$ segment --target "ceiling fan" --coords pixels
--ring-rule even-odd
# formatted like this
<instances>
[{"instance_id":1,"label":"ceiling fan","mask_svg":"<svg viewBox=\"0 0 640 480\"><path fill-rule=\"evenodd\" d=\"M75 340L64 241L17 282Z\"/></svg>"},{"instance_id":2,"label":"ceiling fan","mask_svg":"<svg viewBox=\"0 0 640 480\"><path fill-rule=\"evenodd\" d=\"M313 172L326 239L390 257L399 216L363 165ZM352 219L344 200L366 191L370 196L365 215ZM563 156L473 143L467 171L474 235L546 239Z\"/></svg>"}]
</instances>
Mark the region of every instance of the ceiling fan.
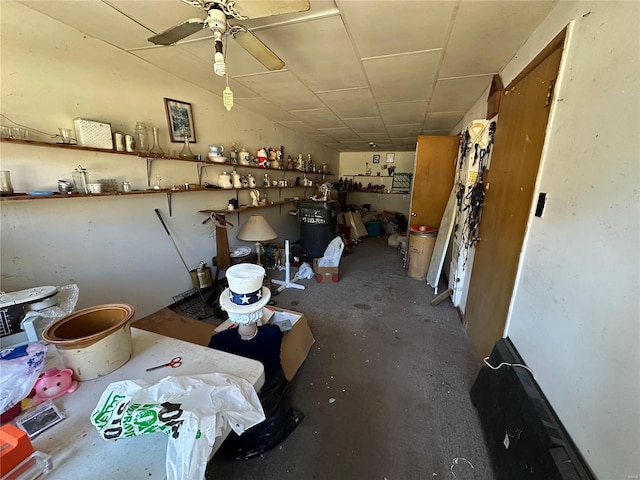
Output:
<instances>
[{"instance_id":1,"label":"ceiling fan","mask_svg":"<svg viewBox=\"0 0 640 480\"><path fill-rule=\"evenodd\" d=\"M222 37L227 34L232 36L244 49L261 63L269 70L279 70L283 68L285 63L261 41L243 25L227 23L228 19L246 20L309 10L310 6L309 0L241 0L237 2L230 0L181 0L203 11L207 14L206 18L192 18L167 30L153 36L147 40L158 45L171 45L205 28L209 28L213 33L215 43L214 64L214 72L220 76L225 76L226 70L222 46Z\"/></svg>"}]
</instances>

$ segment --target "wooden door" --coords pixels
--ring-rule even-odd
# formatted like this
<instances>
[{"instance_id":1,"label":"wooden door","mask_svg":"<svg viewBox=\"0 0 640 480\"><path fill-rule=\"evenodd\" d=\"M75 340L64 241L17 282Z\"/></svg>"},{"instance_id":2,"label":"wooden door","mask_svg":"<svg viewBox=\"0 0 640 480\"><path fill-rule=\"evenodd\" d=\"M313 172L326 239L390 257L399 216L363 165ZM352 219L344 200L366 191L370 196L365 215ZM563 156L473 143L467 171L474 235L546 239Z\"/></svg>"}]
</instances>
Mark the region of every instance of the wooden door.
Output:
<instances>
[{"instance_id":1,"label":"wooden door","mask_svg":"<svg viewBox=\"0 0 640 480\"><path fill-rule=\"evenodd\" d=\"M414 174L412 185L411 210L410 227L423 225L439 227L453 184L459 140L459 136L418 136Z\"/></svg>"},{"instance_id":2,"label":"wooden door","mask_svg":"<svg viewBox=\"0 0 640 480\"><path fill-rule=\"evenodd\" d=\"M489 171L485 179L485 197L479 232L481 241L477 244L464 321L469 336L479 356L483 357L489 355L496 341L502 337L512 296L522 246L530 213L551 101L549 94L557 76L562 50L562 36L552 43L506 90L500 106L499 119Z\"/></svg>"}]
</instances>

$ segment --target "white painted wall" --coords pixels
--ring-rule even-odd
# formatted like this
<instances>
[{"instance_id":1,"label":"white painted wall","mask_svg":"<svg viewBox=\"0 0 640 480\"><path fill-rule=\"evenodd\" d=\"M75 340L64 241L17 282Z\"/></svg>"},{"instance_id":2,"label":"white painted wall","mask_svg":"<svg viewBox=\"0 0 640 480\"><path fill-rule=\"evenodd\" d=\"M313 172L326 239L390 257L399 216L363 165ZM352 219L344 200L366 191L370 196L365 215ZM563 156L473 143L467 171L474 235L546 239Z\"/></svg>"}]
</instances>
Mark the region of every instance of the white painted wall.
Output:
<instances>
[{"instance_id":1,"label":"white painted wall","mask_svg":"<svg viewBox=\"0 0 640 480\"><path fill-rule=\"evenodd\" d=\"M501 74L505 86L570 22L575 21L564 58L565 65L557 86L556 101L549 125L537 191L548 193L547 207L542 218L531 217L505 336L510 337L528 365L536 372L538 383L597 477L603 480L639 478L640 472L640 314L639 301L640 203L638 199L640 138L640 68L638 42L640 6L637 2L560 2ZM460 124L465 124L481 112L487 99L485 94Z\"/></svg>"},{"instance_id":2,"label":"white painted wall","mask_svg":"<svg viewBox=\"0 0 640 480\"><path fill-rule=\"evenodd\" d=\"M52 141L58 127L73 128L73 118L80 117L110 122L113 129L132 133L137 120L161 128L161 145L166 151L182 147L169 142L163 97L192 102L198 143L191 146L194 153L206 154L208 143L228 145L233 141L253 152L260 146L285 146L285 154L310 153L317 163L327 162L330 171L338 171L338 154L237 105L229 113L223 108L221 98L161 71L143 61L13 2L1 2L1 112L15 121L52 135L31 135L32 139ZM199 209L224 208L233 192L206 191L175 194L172 198L173 216L169 217L165 193L136 196L1 202L1 290L10 291L41 285L63 285L75 281L81 290L78 308L110 302L126 302L135 306L137 319L172 303L172 297L192 288L191 280L153 210L160 209L187 264L194 269L202 259L210 265L215 252L215 240ZM129 180L134 188L146 188L145 161L136 157L1 143L1 168L10 171L15 192L39 189L57 190L57 179L70 178L72 170L80 163L96 179ZM152 176L159 175L163 186L197 182L196 163L176 161L154 161ZM299 227L288 206L261 209L254 213L264 215L283 239L298 240ZM229 216L235 227L228 232L231 245L251 245L234 238L250 214ZM222 167L211 166L204 180L214 184ZM282 198L304 194L304 190L282 190ZM241 203L249 203L248 193L242 191ZM278 200L277 189L268 198Z\"/></svg>"},{"instance_id":3,"label":"white painted wall","mask_svg":"<svg viewBox=\"0 0 640 480\"><path fill-rule=\"evenodd\" d=\"M365 152L341 152L339 159L339 176L344 179L346 175L364 175L368 164L374 177L357 177L352 179L365 185L371 183L375 185L384 184L387 190L391 190L393 178L388 175L388 171L382 166L396 166L395 172L399 173L403 172L414 173L415 151L403 152L367 151ZM369 202L373 211L389 211L403 213L409 219L411 194L382 194L359 192L350 192L348 196L348 203L361 205ZM386 163L386 153L395 153L394 163ZM373 154L380 155L380 163L373 164ZM379 171L381 177L376 177Z\"/></svg>"}]
</instances>

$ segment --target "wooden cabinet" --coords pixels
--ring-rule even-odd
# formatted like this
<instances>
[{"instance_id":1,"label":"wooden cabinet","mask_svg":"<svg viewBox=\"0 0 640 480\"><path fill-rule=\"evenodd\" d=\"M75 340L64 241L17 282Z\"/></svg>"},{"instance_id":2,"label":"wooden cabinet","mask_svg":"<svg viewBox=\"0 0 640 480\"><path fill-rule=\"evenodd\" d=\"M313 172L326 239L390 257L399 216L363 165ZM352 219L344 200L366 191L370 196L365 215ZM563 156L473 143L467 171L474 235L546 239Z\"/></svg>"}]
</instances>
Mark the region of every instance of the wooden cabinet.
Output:
<instances>
[{"instance_id":1,"label":"wooden cabinet","mask_svg":"<svg viewBox=\"0 0 640 480\"><path fill-rule=\"evenodd\" d=\"M459 141L459 136L418 136L415 165L412 189L410 227L424 225L434 227L439 227L445 208L453 187L456 160L458 151Z\"/></svg>"}]
</instances>

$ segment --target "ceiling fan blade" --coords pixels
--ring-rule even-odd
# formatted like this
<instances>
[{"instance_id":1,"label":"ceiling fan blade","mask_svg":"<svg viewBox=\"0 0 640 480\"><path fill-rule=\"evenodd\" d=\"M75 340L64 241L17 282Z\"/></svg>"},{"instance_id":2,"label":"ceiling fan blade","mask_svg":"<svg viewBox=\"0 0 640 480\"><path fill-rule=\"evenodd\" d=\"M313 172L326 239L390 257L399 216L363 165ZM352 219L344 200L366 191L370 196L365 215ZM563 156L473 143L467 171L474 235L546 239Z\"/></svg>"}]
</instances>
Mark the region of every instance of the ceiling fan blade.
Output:
<instances>
[{"instance_id":1,"label":"ceiling fan blade","mask_svg":"<svg viewBox=\"0 0 640 480\"><path fill-rule=\"evenodd\" d=\"M148 41L158 45L171 45L201 30L205 25L205 21L199 18L192 18L165 31L148 38Z\"/></svg>"},{"instance_id":2,"label":"ceiling fan blade","mask_svg":"<svg viewBox=\"0 0 640 480\"><path fill-rule=\"evenodd\" d=\"M254 35L246 29L242 30L232 34L233 38L249 53L253 56L269 70L281 70L285 65L284 61L282 60L274 53L260 40Z\"/></svg>"},{"instance_id":3,"label":"ceiling fan blade","mask_svg":"<svg viewBox=\"0 0 640 480\"><path fill-rule=\"evenodd\" d=\"M310 9L310 4L309 0L273 0L269 1L261 0L243 0L234 5L236 10L242 15L250 19L260 18L269 16L306 11Z\"/></svg>"}]
</instances>

